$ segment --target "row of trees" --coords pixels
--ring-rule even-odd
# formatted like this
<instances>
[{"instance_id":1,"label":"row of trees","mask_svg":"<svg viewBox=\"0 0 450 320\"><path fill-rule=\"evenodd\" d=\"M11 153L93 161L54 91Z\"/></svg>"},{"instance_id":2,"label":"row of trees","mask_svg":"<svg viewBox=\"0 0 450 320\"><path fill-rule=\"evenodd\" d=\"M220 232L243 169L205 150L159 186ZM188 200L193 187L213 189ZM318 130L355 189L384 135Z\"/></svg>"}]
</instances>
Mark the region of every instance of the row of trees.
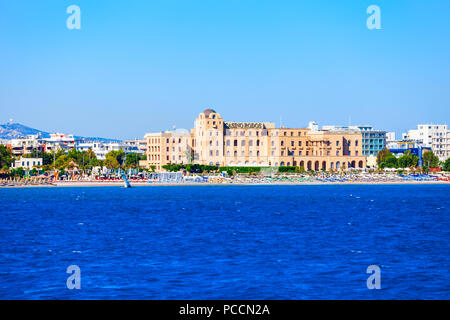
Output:
<instances>
[{"instance_id":1,"label":"row of trees","mask_svg":"<svg viewBox=\"0 0 450 320\"><path fill-rule=\"evenodd\" d=\"M163 169L170 172L177 172L181 170L185 170L190 173L200 173L221 172L225 171L229 176L234 175L242 173L242 174L259 173L264 169L273 169L270 167L221 167L210 165L188 164L185 165L181 164L167 164L162 166ZM303 166L283 166L278 168L278 172L291 173L304 173L305 171Z\"/></svg>"},{"instance_id":2,"label":"row of trees","mask_svg":"<svg viewBox=\"0 0 450 320\"><path fill-rule=\"evenodd\" d=\"M404 152L403 155L398 158L394 155L388 150L383 150L377 153L377 163L380 169L389 168L414 168L418 166L419 159L420 158L412 154L411 154L409 150ZM436 155L431 151L427 151L422 154L423 165L424 169L440 167L441 166L444 171L450 171L450 157L445 161L441 163Z\"/></svg>"},{"instance_id":3,"label":"row of trees","mask_svg":"<svg viewBox=\"0 0 450 320\"><path fill-rule=\"evenodd\" d=\"M42 165L39 169L46 171L54 169L63 170L71 170L76 168L82 171L90 169L97 166L104 166L110 169L122 169L139 168L139 160L145 160L145 156L135 153L125 154L124 150L112 151L107 153L104 160L99 160L92 150L83 151L79 151L74 148L65 153L63 149L55 152L41 152L37 150L33 150L28 154L22 156L26 158L43 158ZM0 169L12 171L18 171L9 168L15 159L10 150L3 145L0 145Z\"/></svg>"}]
</instances>

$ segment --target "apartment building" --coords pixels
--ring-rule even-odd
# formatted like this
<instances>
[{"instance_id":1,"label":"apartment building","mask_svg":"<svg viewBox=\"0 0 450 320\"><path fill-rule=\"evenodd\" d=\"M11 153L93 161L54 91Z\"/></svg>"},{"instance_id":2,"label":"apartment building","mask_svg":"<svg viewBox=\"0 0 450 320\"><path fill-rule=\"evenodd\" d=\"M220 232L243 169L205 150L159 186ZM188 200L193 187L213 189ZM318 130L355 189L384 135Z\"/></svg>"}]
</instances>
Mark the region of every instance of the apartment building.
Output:
<instances>
[{"instance_id":1,"label":"apartment building","mask_svg":"<svg viewBox=\"0 0 450 320\"><path fill-rule=\"evenodd\" d=\"M191 133L185 130L174 130L172 131L168 131L146 134L144 138L147 148L146 155L148 159L140 161L140 165L151 169L153 165L156 171L163 171L162 165L170 164L186 164L192 162L193 151L192 150L192 137Z\"/></svg>"},{"instance_id":2,"label":"apartment building","mask_svg":"<svg viewBox=\"0 0 450 320\"><path fill-rule=\"evenodd\" d=\"M450 157L450 132L447 125L431 124L419 124L416 129L410 130L406 133L403 134L403 139L410 139L416 141L421 144L425 147L429 147L439 158L440 161L444 161Z\"/></svg>"}]
</instances>

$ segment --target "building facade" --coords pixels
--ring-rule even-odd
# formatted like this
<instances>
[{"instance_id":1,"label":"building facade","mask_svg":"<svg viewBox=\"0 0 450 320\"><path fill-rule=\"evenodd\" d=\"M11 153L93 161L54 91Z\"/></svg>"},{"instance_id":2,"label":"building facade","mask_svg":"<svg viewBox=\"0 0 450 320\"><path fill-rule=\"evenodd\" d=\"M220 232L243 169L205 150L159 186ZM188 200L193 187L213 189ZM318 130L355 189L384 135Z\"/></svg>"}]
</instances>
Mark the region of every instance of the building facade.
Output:
<instances>
[{"instance_id":1,"label":"building facade","mask_svg":"<svg viewBox=\"0 0 450 320\"><path fill-rule=\"evenodd\" d=\"M339 131L343 132L348 131L357 131L361 132L362 136L362 153L367 156L372 155L377 156L378 152L386 148L387 135L386 131L379 130L375 130L372 126L323 126L322 130L335 131Z\"/></svg>"},{"instance_id":2,"label":"building facade","mask_svg":"<svg viewBox=\"0 0 450 320\"><path fill-rule=\"evenodd\" d=\"M19 160L15 160L12 164L12 168L18 169L16 168L22 168L28 170L30 170L35 167L40 166L42 165L43 161L43 159L41 158L25 158L21 157Z\"/></svg>"},{"instance_id":3,"label":"building facade","mask_svg":"<svg viewBox=\"0 0 450 320\"><path fill-rule=\"evenodd\" d=\"M337 170L345 168L366 168L366 158L363 153L363 138L360 130L334 131L305 128L276 128L273 122L228 122L223 119L220 114L210 108L198 115L191 133L185 132L181 135L171 131L147 134L144 138L147 142L147 159L145 165L148 169L152 164L159 172L164 164L175 163L183 164L190 163L223 166L297 166L302 167L306 170ZM191 154L193 159L188 159Z\"/></svg>"},{"instance_id":4,"label":"building facade","mask_svg":"<svg viewBox=\"0 0 450 320\"><path fill-rule=\"evenodd\" d=\"M421 144L425 147L429 147L439 158L440 161L444 161L450 157L450 132L447 125L425 124L419 124L416 129L410 130L406 133L403 134L403 139L410 139L416 141Z\"/></svg>"},{"instance_id":5,"label":"building facade","mask_svg":"<svg viewBox=\"0 0 450 320\"><path fill-rule=\"evenodd\" d=\"M107 143L98 141L94 141L90 142L81 142L76 145L76 150L80 151L84 151L91 150L95 153L97 159L102 160L106 160L106 154L111 151L116 151L123 150L126 155L130 153L144 154L144 151L140 150L137 145L132 143L120 142L111 142Z\"/></svg>"},{"instance_id":6,"label":"building facade","mask_svg":"<svg viewBox=\"0 0 450 320\"><path fill-rule=\"evenodd\" d=\"M163 166L167 164L186 164L192 162L193 153L192 146L192 135L190 132L183 130L176 130L170 131L146 134L144 138L147 147L146 156L147 160L141 160L140 165L149 169L153 168L157 171L163 171Z\"/></svg>"}]
</instances>

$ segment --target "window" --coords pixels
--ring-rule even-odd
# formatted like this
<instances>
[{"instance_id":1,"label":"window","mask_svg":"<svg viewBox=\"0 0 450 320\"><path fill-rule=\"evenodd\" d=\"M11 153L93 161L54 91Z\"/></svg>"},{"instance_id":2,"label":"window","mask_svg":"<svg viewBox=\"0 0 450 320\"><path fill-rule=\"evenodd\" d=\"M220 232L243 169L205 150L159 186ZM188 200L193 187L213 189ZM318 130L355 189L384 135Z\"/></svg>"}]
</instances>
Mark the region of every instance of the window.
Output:
<instances>
[{"instance_id":1,"label":"window","mask_svg":"<svg viewBox=\"0 0 450 320\"><path fill-rule=\"evenodd\" d=\"M294 147L295 142L293 141L291 141L291 146Z\"/></svg>"},{"instance_id":2,"label":"window","mask_svg":"<svg viewBox=\"0 0 450 320\"><path fill-rule=\"evenodd\" d=\"M336 146L339 146L339 141L336 141Z\"/></svg>"},{"instance_id":3,"label":"window","mask_svg":"<svg viewBox=\"0 0 450 320\"><path fill-rule=\"evenodd\" d=\"M298 146L302 146L302 143L303 142L299 141Z\"/></svg>"},{"instance_id":4,"label":"window","mask_svg":"<svg viewBox=\"0 0 450 320\"><path fill-rule=\"evenodd\" d=\"M241 142L241 146L245 146L245 140L242 140Z\"/></svg>"},{"instance_id":5,"label":"window","mask_svg":"<svg viewBox=\"0 0 450 320\"><path fill-rule=\"evenodd\" d=\"M337 150L336 152L336 156L339 156L339 151Z\"/></svg>"},{"instance_id":6,"label":"window","mask_svg":"<svg viewBox=\"0 0 450 320\"><path fill-rule=\"evenodd\" d=\"M238 145L238 141L236 140L234 140L234 146L237 146Z\"/></svg>"}]
</instances>

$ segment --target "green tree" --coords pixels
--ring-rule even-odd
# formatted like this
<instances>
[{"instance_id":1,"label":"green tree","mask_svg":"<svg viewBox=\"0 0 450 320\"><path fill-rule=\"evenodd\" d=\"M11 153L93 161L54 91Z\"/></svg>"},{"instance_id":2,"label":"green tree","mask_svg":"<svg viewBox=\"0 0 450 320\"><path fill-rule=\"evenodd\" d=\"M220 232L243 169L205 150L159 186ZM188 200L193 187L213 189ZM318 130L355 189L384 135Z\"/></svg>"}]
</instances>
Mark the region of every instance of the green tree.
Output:
<instances>
[{"instance_id":1,"label":"green tree","mask_svg":"<svg viewBox=\"0 0 450 320\"><path fill-rule=\"evenodd\" d=\"M33 149L30 153L24 156L24 157L31 158L42 158L42 164L43 166L52 165L54 160L53 153L38 151L37 149Z\"/></svg>"},{"instance_id":2,"label":"green tree","mask_svg":"<svg viewBox=\"0 0 450 320\"><path fill-rule=\"evenodd\" d=\"M123 164L125 156L125 154L123 150L118 150L116 151L114 150L109 152L105 155L104 166L105 166L109 169L116 169L120 168Z\"/></svg>"},{"instance_id":3,"label":"green tree","mask_svg":"<svg viewBox=\"0 0 450 320\"><path fill-rule=\"evenodd\" d=\"M416 167L418 163L419 158L417 156L410 154L412 153L408 150L404 152L404 154L399 158L398 159L398 167L403 168Z\"/></svg>"},{"instance_id":4,"label":"green tree","mask_svg":"<svg viewBox=\"0 0 450 320\"><path fill-rule=\"evenodd\" d=\"M448 158L448 159L444 161L443 166L444 167L442 167L444 171L450 171L450 158Z\"/></svg>"},{"instance_id":5,"label":"green tree","mask_svg":"<svg viewBox=\"0 0 450 320\"><path fill-rule=\"evenodd\" d=\"M161 167L167 171L172 172L176 172L180 171L180 170L185 168L185 166L180 164L166 164Z\"/></svg>"},{"instance_id":6,"label":"green tree","mask_svg":"<svg viewBox=\"0 0 450 320\"><path fill-rule=\"evenodd\" d=\"M428 168L433 167L438 167L439 165L439 158L431 151L427 151L425 152L424 152L422 157L424 166L427 166Z\"/></svg>"},{"instance_id":7,"label":"green tree","mask_svg":"<svg viewBox=\"0 0 450 320\"><path fill-rule=\"evenodd\" d=\"M8 169L13 161L13 158L11 150L4 145L2 143L0 146L0 168Z\"/></svg>"},{"instance_id":8,"label":"green tree","mask_svg":"<svg viewBox=\"0 0 450 320\"><path fill-rule=\"evenodd\" d=\"M25 174L24 168L20 167L19 168L11 170L10 172L10 176L13 177L20 177L20 178L24 176Z\"/></svg>"},{"instance_id":9,"label":"green tree","mask_svg":"<svg viewBox=\"0 0 450 320\"><path fill-rule=\"evenodd\" d=\"M127 168L137 168L139 165L139 161L141 160L145 160L145 156L137 153L130 153L126 155L125 164Z\"/></svg>"},{"instance_id":10,"label":"green tree","mask_svg":"<svg viewBox=\"0 0 450 320\"><path fill-rule=\"evenodd\" d=\"M398 159L391 153L390 153L385 157L383 158L384 162L383 160L379 165L380 168L397 168L398 166Z\"/></svg>"},{"instance_id":11,"label":"green tree","mask_svg":"<svg viewBox=\"0 0 450 320\"><path fill-rule=\"evenodd\" d=\"M383 162L386 163L386 158L394 155L388 150L386 149L382 149L384 150L380 150L377 155L377 164L380 166Z\"/></svg>"}]
</instances>

